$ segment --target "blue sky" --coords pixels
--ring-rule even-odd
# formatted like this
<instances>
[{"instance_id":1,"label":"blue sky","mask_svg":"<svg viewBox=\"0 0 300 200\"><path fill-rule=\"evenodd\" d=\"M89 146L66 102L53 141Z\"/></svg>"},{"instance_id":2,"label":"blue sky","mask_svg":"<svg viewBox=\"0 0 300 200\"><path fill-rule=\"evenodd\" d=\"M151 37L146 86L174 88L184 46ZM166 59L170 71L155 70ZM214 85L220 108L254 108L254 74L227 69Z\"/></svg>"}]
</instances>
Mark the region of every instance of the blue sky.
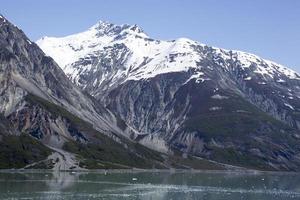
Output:
<instances>
[{"instance_id":1,"label":"blue sky","mask_svg":"<svg viewBox=\"0 0 300 200\"><path fill-rule=\"evenodd\" d=\"M0 0L0 12L10 20L21 28L33 41L45 35L50 36L63 36L83 31L100 20L104 20L119 24L127 23L132 24L138 24L149 36L159 39L174 39L180 37L187 37L209 45L230 49L242 50L250 52L285 65L300 72L300 0L126 0L38 0Z\"/></svg>"}]
</instances>

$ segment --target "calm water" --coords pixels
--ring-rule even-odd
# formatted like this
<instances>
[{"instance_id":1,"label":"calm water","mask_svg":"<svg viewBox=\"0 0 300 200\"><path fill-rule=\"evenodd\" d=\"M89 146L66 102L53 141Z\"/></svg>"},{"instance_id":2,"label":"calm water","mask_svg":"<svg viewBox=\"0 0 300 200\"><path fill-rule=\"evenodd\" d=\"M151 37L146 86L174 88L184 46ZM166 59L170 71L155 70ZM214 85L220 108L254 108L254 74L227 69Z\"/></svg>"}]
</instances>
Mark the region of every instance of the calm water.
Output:
<instances>
[{"instance_id":1,"label":"calm water","mask_svg":"<svg viewBox=\"0 0 300 200\"><path fill-rule=\"evenodd\" d=\"M194 172L136 172L132 173L126 172L101 172L79 173L61 172L57 173L49 172L0 172L0 199L100 199L118 200L121 199L165 200L169 199L178 200L187 199L220 200L239 200L243 199L248 200L272 200L281 199L286 200L293 199L300 199L300 174L283 174L275 173L271 174L253 173L216 173Z\"/></svg>"}]
</instances>

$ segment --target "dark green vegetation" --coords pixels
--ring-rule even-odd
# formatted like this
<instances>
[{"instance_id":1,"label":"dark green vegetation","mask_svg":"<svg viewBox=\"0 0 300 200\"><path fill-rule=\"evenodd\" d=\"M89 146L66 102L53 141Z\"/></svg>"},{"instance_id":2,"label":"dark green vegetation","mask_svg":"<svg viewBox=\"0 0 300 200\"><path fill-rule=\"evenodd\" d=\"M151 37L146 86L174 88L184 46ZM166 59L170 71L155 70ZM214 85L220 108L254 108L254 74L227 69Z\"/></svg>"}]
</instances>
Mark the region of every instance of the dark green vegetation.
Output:
<instances>
[{"instance_id":1,"label":"dark green vegetation","mask_svg":"<svg viewBox=\"0 0 300 200\"><path fill-rule=\"evenodd\" d=\"M174 166L174 168L183 169L187 169L191 168L195 169L214 170L225 170L225 166L222 164L218 164L217 162L213 162L208 160L196 157L190 155L186 156L183 156L180 152L176 152L175 150L175 155L171 156L169 162L171 166Z\"/></svg>"},{"instance_id":2,"label":"dark green vegetation","mask_svg":"<svg viewBox=\"0 0 300 200\"><path fill-rule=\"evenodd\" d=\"M64 145L64 150L74 153L78 155L81 161L80 166L93 169L102 168L108 169L109 168L130 168L134 167L139 168L166 168L159 162L163 162L163 158L157 153L145 148L138 144L128 144L131 146L126 149L120 144L113 141L103 138L100 140L104 143L100 144L91 143L85 144L73 142L69 142ZM133 151L129 149L133 147Z\"/></svg>"},{"instance_id":3,"label":"dark green vegetation","mask_svg":"<svg viewBox=\"0 0 300 200\"><path fill-rule=\"evenodd\" d=\"M244 99L240 96L230 92L230 91L218 91L219 98L211 98L214 96L213 89L208 86L196 86L192 84L187 88L183 88L186 92L183 97L179 97L179 101L184 101L184 97L190 94L187 92L199 91L192 97L191 101L194 107L190 112L187 120L184 125L188 131L197 131L201 132L201 137L208 141L212 138L219 139L224 139L224 137L245 137L255 133L261 132L268 133L280 132L281 128L284 132L291 133L295 130L283 123L275 119ZM214 107L220 109L214 110L209 110Z\"/></svg>"},{"instance_id":4,"label":"dark green vegetation","mask_svg":"<svg viewBox=\"0 0 300 200\"><path fill-rule=\"evenodd\" d=\"M20 168L24 167L29 164L45 159L46 159L49 154L50 156L51 150L46 147L40 142L30 136L25 134L21 134L20 136L6 135L0 135L0 169L16 168Z\"/></svg>"},{"instance_id":5,"label":"dark green vegetation","mask_svg":"<svg viewBox=\"0 0 300 200\"><path fill-rule=\"evenodd\" d=\"M293 153L293 152L297 150L297 141L293 138L296 131L279 121L262 112L251 104L240 100L240 102L235 102L230 105L233 110L210 112L191 117L185 124L187 129L191 131L197 131L202 139L208 143L212 140L226 144L236 144L231 147L217 148L216 146L206 145L206 149L212 153L207 157L216 161L233 165L263 170L276 170L267 164L269 161L276 162L276 155L281 154L284 158L289 159ZM224 105L236 100L232 98L229 100L224 100L217 105L221 107L231 108L229 105ZM289 170L285 166L281 166L283 170ZM235 110L242 110L239 113ZM295 147L292 149L289 147Z\"/></svg>"},{"instance_id":6,"label":"dark green vegetation","mask_svg":"<svg viewBox=\"0 0 300 200\"><path fill-rule=\"evenodd\" d=\"M12 125L9 120L7 120L1 113L0 116L0 137L4 135L8 135L12 134L17 135L19 134L18 131L15 130L11 128L12 126Z\"/></svg>"},{"instance_id":7,"label":"dark green vegetation","mask_svg":"<svg viewBox=\"0 0 300 200\"><path fill-rule=\"evenodd\" d=\"M270 171L268 170L276 170L265 163L263 159L257 156L245 153L242 153L237 150L233 148L226 148L226 149L214 147L212 149L213 152L211 157L215 160L218 161L232 165L250 168L253 169Z\"/></svg>"},{"instance_id":8,"label":"dark green vegetation","mask_svg":"<svg viewBox=\"0 0 300 200\"><path fill-rule=\"evenodd\" d=\"M171 156L163 155L148 149L147 148L135 143L131 144L135 146L129 146L127 147L135 149L138 156L133 152L124 151L120 151L118 146L104 146L107 148L103 149L100 146L92 144L81 144L74 142L70 142L65 144L64 149L70 152L72 152L78 155L80 160L82 160L79 166L91 169L116 169L139 168L152 169L150 168L161 169L169 168L188 169L192 168L195 169L201 169L220 170L224 169L224 166L209 161L204 159L199 159L195 157L189 156L187 158L183 158L182 155L177 155Z\"/></svg>"},{"instance_id":9,"label":"dark green vegetation","mask_svg":"<svg viewBox=\"0 0 300 200\"><path fill-rule=\"evenodd\" d=\"M295 165L288 165L281 160L293 160L293 157L300 151L299 146L300 139L295 139L295 135L297 135L297 131L293 128L269 115L241 97L229 91L225 91L219 90L217 98L212 98L216 94L212 93L213 89L203 83L200 87L194 84L186 85L177 97L178 99L177 109L182 110L186 96L192 96L190 100L193 108L189 113L187 119L184 124L183 130L194 134L203 141L204 145L202 152L197 152L197 155L203 157L219 162L232 165L255 169L266 170L289 170L297 168L297 161L295 160ZM179 149L183 147L174 145L174 147ZM212 108L219 108L214 110L209 110ZM189 92L193 92L193 96ZM192 91L198 91L197 93Z\"/></svg>"}]
</instances>

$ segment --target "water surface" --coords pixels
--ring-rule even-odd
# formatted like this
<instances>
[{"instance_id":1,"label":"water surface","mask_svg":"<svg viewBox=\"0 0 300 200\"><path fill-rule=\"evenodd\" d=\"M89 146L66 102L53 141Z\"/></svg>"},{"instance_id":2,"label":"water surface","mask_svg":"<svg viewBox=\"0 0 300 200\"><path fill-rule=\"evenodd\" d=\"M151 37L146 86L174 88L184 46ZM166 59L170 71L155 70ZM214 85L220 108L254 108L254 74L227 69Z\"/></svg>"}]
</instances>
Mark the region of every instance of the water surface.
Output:
<instances>
[{"instance_id":1,"label":"water surface","mask_svg":"<svg viewBox=\"0 0 300 200\"><path fill-rule=\"evenodd\" d=\"M300 174L292 173L249 173L227 172L186 172L158 171L146 172L114 171L86 172L82 173L76 172L53 172L26 171L22 172L0 172L0 199L103 199L114 200L125 199L136 200L140 199L147 200L180 200L184 199L223 200L239 200L243 199L248 200L275 200L280 199L285 200L294 199L300 199Z\"/></svg>"}]
</instances>

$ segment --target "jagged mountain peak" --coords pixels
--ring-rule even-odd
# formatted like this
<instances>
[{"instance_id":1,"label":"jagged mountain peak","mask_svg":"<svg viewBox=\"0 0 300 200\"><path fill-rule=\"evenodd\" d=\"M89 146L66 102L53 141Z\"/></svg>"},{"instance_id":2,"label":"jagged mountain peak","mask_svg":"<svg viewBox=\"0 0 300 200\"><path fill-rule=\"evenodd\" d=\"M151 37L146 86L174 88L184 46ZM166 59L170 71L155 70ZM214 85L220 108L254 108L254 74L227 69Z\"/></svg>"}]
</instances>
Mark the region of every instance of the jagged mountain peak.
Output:
<instances>
[{"instance_id":1,"label":"jagged mountain peak","mask_svg":"<svg viewBox=\"0 0 300 200\"><path fill-rule=\"evenodd\" d=\"M124 41L133 41L137 38L144 40L151 40L143 31L139 26L126 24L120 25L116 25L112 23L104 21L100 21L94 25L87 30L86 31L60 38L44 36L36 42L40 46L45 48L44 50L48 56L55 57L55 61L61 66L66 66L76 61L80 58L88 54L91 55L104 49L104 47L110 46L114 44L118 44L125 43ZM55 48L55 51L63 51L59 54L55 55L56 53L51 51Z\"/></svg>"},{"instance_id":2,"label":"jagged mountain peak","mask_svg":"<svg viewBox=\"0 0 300 200\"><path fill-rule=\"evenodd\" d=\"M112 23L104 21L100 21L87 31L62 38L43 38L37 41L38 45L50 56L54 58L67 74L74 79L78 79L78 72L72 65L83 60L89 60L92 55L97 57L99 53L110 52L111 56L116 56L117 52L123 54L127 51L127 55L122 68L124 69L122 74L118 73L122 77L135 80L143 78L153 77L159 74L183 71L190 69L200 70L206 67L198 65L209 53L218 60L218 58L227 61L233 60L241 65L236 66L242 69L250 68L255 74L259 74L273 78L279 73L291 79L299 79L300 77L298 73L283 66L261 58L253 54L240 51L223 49L202 44L187 38L180 38L171 41L155 40L148 37L138 25L116 25ZM95 69L85 68L78 71L95 70ZM225 70L229 67L224 65Z\"/></svg>"},{"instance_id":3,"label":"jagged mountain peak","mask_svg":"<svg viewBox=\"0 0 300 200\"><path fill-rule=\"evenodd\" d=\"M128 24L120 25L116 25L107 21L103 21L101 20L96 23L96 24L89 28L90 31L96 30L96 32L99 36L99 34L108 35L114 35L118 34L123 30L129 27L129 25Z\"/></svg>"},{"instance_id":4,"label":"jagged mountain peak","mask_svg":"<svg viewBox=\"0 0 300 200\"><path fill-rule=\"evenodd\" d=\"M101 20L98 22L90 28L88 29L92 31L96 30L96 34L98 37L105 36L115 36L115 37L121 34L122 35L127 33L128 34L137 35L141 37L147 37L142 28L141 28L136 24L133 25L125 24L118 25L107 21L103 21Z\"/></svg>"}]
</instances>

